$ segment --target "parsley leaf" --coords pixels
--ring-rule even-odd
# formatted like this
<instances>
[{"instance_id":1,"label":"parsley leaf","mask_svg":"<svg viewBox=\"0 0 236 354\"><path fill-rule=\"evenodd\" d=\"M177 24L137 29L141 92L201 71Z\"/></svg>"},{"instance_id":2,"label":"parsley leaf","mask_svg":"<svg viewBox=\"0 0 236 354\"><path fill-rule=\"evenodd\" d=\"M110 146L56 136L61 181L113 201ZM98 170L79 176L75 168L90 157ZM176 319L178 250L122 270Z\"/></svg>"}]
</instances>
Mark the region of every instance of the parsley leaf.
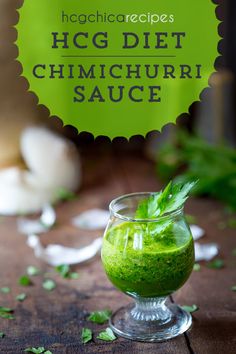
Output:
<instances>
[{"instance_id":1,"label":"parsley leaf","mask_svg":"<svg viewBox=\"0 0 236 354\"><path fill-rule=\"evenodd\" d=\"M47 350L43 347L37 347L39 348L31 347L32 348L27 348L23 351L36 354L42 354L40 353L47 354L52 354L52 352L48 350Z\"/></svg>"},{"instance_id":2,"label":"parsley leaf","mask_svg":"<svg viewBox=\"0 0 236 354\"><path fill-rule=\"evenodd\" d=\"M197 183L197 181L193 181L195 182L188 182L184 184L182 183L172 183L171 194L170 198L168 200L164 209L164 213L167 213L172 212L182 206L186 201L190 192L194 187Z\"/></svg>"},{"instance_id":3,"label":"parsley leaf","mask_svg":"<svg viewBox=\"0 0 236 354\"><path fill-rule=\"evenodd\" d=\"M236 256L236 250L235 248L232 252L233 255Z\"/></svg>"},{"instance_id":4,"label":"parsley leaf","mask_svg":"<svg viewBox=\"0 0 236 354\"><path fill-rule=\"evenodd\" d=\"M236 292L236 285L234 286L232 286L231 289L233 292Z\"/></svg>"},{"instance_id":5,"label":"parsley leaf","mask_svg":"<svg viewBox=\"0 0 236 354\"><path fill-rule=\"evenodd\" d=\"M27 269L27 274L30 276L36 276L40 274L41 272L37 267L33 266L28 266Z\"/></svg>"},{"instance_id":6,"label":"parsley leaf","mask_svg":"<svg viewBox=\"0 0 236 354\"><path fill-rule=\"evenodd\" d=\"M162 192L158 194L158 212L157 217L158 215L162 215L165 213L166 207L170 201L170 197L171 198L173 193L172 188L173 190L172 180L165 188Z\"/></svg>"},{"instance_id":7,"label":"parsley leaf","mask_svg":"<svg viewBox=\"0 0 236 354\"><path fill-rule=\"evenodd\" d=\"M103 324L108 321L112 313L110 310L102 310L104 311L99 311L91 312L91 313L88 318L89 321L99 324Z\"/></svg>"},{"instance_id":8,"label":"parsley leaf","mask_svg":"<svg viewBox=\"0 0 236 354\"><path fill-rule=\"evenodd\" d=\"M57 266L55 269L63 278L70 279L77 279L79 278L79 274L76 272L72 272L70 271L70 267L67 265L59 265L61 266Z\"/></svg>"},{"instance_id":9,"label":"parsley leaf","mask_svg":"<svg viewBox=\"0 0 236 354\"><path fill-rule=\"evenodd\" d=\"M18 281L19 285L24 286L28 286L32 285L31 279L26 275L24 275L20 277Z\"/></svg>"},{"instance_id":10,"label":"parsley leaf","mask_svg":"<svg viewBox=\"0 0 236 354\"><path fill-rule=\"evenodd\" d=\"M46 279L43 283L42 285L45 290L50 291L54 290L56 288L56 284L53 280L49 279Z\"/></svg>"},{"instance_id":11,"label":"parsley leaf","mask_svg":"<svg viewBox=\"0 0 236 354\"><path fill-rule=\"evenodd\" d=\"M2 332L0 332L0 338L4 338L5 336L6 335Z\"/></svg>"},{"instance_id":12,"label":"parsley leaf","mask_svg":"<svg viewBox=\"0 0 236 354\"><path fill-rule=\"evenodd\" d=\"M144 200L140 202L137 208L135 216L138 219L147 219L148 217L148 199L144 199ZM151 204L151 200L149 200L150 205Z\"/></svg>"},{"instance_id":13,"label":"parsley leaf","mask_svg":"<svg viewBox=\"0 0 236 354\"><path fill-rule=\"evenodd\" d=\"M22 302L26 299L27 295L24 293L22 293L18 295L17 294L16 299L17 301Z\"/></svg>"},{"instance_id":14,"label":"parsley leaf","mask_svg":"<svg viewBox=\"0 0 236 354\"><path fill-rule=\"evenodd\" d=\"M46 349L43 347L34 348L36 347L30 347L32 348L27 348L23 351L27 352L37 354L45 353Z\"/></svg>"},{"instance_id":15,"label":"parsley leaf","mask_svg":"<svg viewBox=\"0 0 236 354\"><path fill-rule=\"evenodd\" d=\"M9 312L7 313L13 312L13 309L0 306L0 312Z\"/></svg>"},{"instance_id":16,"label":"parsley leaf","mask_svg":"<svg viewBox=\"0 0 236 354\"><path fill-rule=\"evenodd\" d=\"M4 312L0 312L0 317L5 319L9 319L12 320L16 318L12 315Z\"/></svg>"},{"instance_id":17,"label":"parsley leaf","mask_svg":"<svg viewBox=\"0 0 236 354\"><path fill-rule=\"evenodd\" d=\"M180 307L182 308L182 309L187 312L192 313L197 311L198 310L199 310L198 306L194 304L195 305L189 306L185 305Z\"/></svg>"},{"instance_id":18,"label":"parsley leaf","mask_svg":"<svg viewBox=\"0 0 236 354\"><path fill-rule=\"evenodd\" d=\"M106 328L106 330L99 333L100 334L96 337L99 339L105 341L113 341L117 339L117 338L114 334L112 330L110 328Z\"/></svg>"},{"instance_id":19,"label":"parsley leaf","mask_svg":"<svg viewBox=\"0 0 236 354\"><path fill-rule=\"evenodd\" d=\"M10 293L11 289L8 287L2 287L0 290L2 293L6 294Z\"/></svg>"},{"instance_id":20,"label":"parsley leaf","mask_svg":"<svg viewBox=\"0 0 236 354\"><path fill-rule=\"evenodd\" d=\"M82 330L81 337L82 343L85 344L91 341L92 339L92 333L91 329L87 328L83 328Z\"/></svg>"},{"instance_id":21,"label":"parsley leaf","mask_svg":"<svg viewBox=\"0 0 236 354\"><path fill-rule=\"evenodd\" d=\"M70 271L70 267L67 265L60 265L56 267L55 270L64 278L68 278L69 273Z\"/></svg>"},{"instance_id":22,"label":"parsley leaf","mask_svg":"<svg viewBox=\"0 0 236 354\"><path fill-rule=\"evenodd\" d=\"M13 309L9 308L3 307L0 306L0 316L1 318L10 319L14 319L16 318L12 315Z\"/></svg>"},{"instance_id":23,"label":"parsley leaf","mask_svg":"<svg viewBox=\"0 0 236 354\"><path fill-rule=\"evenodd\" d=\"M193 269L193 270L198 272L198 270L199 272L201 268L200 264L196 263L195 262Z\"/></svg>"},{"instance_id":24,"label":"parsley leaf","mask_svg":"<svg viewBox=\"0 0 236 354\"><path fill-rule=\"evenodd\" d=\"M182 206L188 198L188 196L193 187L196 185L197 181L193 182L188 182L184 184L180 183L174 183L171 181L162 192L155 193L147 199L145 199L139 203L135 216L138 219L153 219L168 213L170 213L176 210Z\"/></svg>"},{"instance_id":25,"label":"parsley leaf","mask_svg":"<svg viewBox=\"0 0 236 354\"><path fill-rule=\"evenodd\" d=\"M222 269L224 266L224 261L221 259L216 259L211 262L207 264L208 268L215 269Z\"/></svg>"}]
</instances>

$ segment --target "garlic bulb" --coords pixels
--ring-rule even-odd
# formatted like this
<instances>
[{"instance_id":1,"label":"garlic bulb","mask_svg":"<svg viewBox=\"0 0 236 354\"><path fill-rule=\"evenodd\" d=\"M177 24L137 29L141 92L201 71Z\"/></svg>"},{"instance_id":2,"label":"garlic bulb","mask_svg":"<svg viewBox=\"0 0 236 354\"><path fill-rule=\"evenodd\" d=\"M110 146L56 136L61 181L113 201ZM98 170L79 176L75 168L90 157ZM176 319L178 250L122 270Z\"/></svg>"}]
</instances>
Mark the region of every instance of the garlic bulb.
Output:
<instances>
[{"instance_id":1,"label":"garlic bulb","mask_svg":"<svg viewBox=\"0 0 236 354\"><path fill-rule=\"evenodd\" d=\"M0 171L0 214L4 215L8 215L25 214L32 213L40 211L43 205L49 200L53 200L54 191L46 188L42 187L39 179L30 172L20 170L19 168L8 168Z\"/></svg>"},{"instance_id":2,"label":"garlic bulb","mask_svg":"<svg viewBox=\"0 0 236 354\"><path fill-rule=\"evenodd\" d=\"M30 127L23 131L21 138L21 151L28 168L37 176L46 187L63 187L73 191L77 189L80 182L80 162L77 150L76 149L72 142L44 128Z\"/></svg>"},{"instance_id":3,"label":"garlic bulb","mask_svg":"<svg viewBox=\"0 0 236 354\"><path fill-rule=\"evenodd\" d=\"M80 183L80 164L79 155L73 143L62 137L44 128L31 127L23 131L21 139L21 148L22 156L28 168L27 172L17 167L9 168L0 170L0 214L5 215L27 214L41 211L44 206L48 203L55 202L58 198L57 192L59 188L64 188L74 192L78 187Z\"/></svg>"}]
</instances>

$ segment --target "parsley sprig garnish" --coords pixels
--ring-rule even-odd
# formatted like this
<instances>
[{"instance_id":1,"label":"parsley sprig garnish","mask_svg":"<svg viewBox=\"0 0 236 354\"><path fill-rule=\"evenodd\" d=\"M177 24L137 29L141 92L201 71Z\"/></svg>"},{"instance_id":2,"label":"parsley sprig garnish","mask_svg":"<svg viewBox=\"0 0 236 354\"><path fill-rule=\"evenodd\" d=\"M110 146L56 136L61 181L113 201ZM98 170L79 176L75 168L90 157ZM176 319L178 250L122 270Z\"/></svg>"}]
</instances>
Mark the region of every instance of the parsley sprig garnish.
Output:
<instances>
[{"instance_id":1,"label":"parsley sprig garnish","mask_svg":"<svg viewBox=\"0 0 236 354\"><path fill-rule=\"evenodd\" d=\"M148 198L140 202L137 209L135 216L136 219L154 219L175 211L182 207L188 198L190 192L193 188L196 185L197 181L189 182L185 184L179 183L175 183L171 181L164 190L159 192L155 193Z\"/></svg>"}]
</instances>

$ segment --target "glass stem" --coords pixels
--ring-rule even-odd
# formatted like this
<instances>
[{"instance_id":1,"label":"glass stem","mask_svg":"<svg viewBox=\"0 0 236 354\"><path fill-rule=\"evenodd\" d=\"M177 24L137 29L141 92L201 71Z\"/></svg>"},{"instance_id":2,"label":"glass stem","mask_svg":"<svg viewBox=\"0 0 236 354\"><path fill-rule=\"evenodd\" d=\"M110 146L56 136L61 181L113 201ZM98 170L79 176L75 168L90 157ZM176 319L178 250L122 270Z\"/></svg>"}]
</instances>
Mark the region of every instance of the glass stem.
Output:
<instances>
[{"instance_id":1,"label":"glass stem","mask_svg":"<svg viewBox=\"0 0 236 354\"><path fill-rule=\"evenodd\" d=\"M159 298L136 298L135 301L135 305L131 312L131 315L135 320L140 321L159 321L163 323L168 322L171 318L171 312L165 304L165 303L167 299L166 297L161 297Z\"/></svg>"}]
</instances>

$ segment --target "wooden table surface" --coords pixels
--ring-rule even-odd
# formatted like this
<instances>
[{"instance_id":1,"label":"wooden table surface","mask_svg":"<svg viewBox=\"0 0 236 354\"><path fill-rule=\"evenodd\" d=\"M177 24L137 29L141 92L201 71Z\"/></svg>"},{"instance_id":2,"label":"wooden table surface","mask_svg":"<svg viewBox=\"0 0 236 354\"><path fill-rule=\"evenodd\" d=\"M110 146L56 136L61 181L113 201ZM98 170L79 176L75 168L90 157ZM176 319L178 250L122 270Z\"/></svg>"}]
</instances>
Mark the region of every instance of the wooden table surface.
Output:
<instances>
[{"instance_id":1,"label":"wooden table surface","mask_svg":"<svg viewBox=\"0 0 236 354\"><path fill-rule=\"evenodd\" d=\"M12 291L8 294L0 294L0 306L9 306L14 308L15 320L0 319L0 332L4 332L6 336L0 340L0 353L22 354L25 348L43 346L55 353L69 353L160 354L236 354L236 293L231 291L231 287L236 284L236 257L231 254L236 245L236 231L228 228L223 231L218 228L218 223L224 220L223 207L215 201L192 198L187 205L187 212L196 216L199 224L206 230L206 236L201 242L217 242L220 247L220 257L225 260L225 268L218 270L209 269L203 263L200 272L194 272L185 286L174 295L174 299L178 304L199 305L199 311L194 313L192 329L186 334L167 342L147 344L130 341L120 338L111 344L96 340L86 345L81 344L80 337L82 327L90 327L96 334L105 327L89 323L86 318L89 311L109 308L114 310L130 301L125 295L117 291L106 278L99 255L90 263L74 267L80 274L79 280L65 280L56 275L51 268L35 258L31 249L27 247L25 237L19 234L16 227L16 218L1 218L0 227L0 287L9 286ZM107 208L110 200L119 195L129 192L156 190L162 186L156 179L154 165L140 156L118 155L107 154L102 157L88 157L84 159L83 178L83 185L77 200L64 203L57 207L58 222L54 229L42 236L43 244L60 243L70 246L80 246L98 236L102 232L87 232L73 228L70 222L72 217L85 210L96 207ZM51 271L53 279L57 281L57 288L51 292L46 292L42 287L42 276L34 277L32 286L25 288L18 285L16 280L25 273L27 265L36 265L45 272ZM16 302L15 295L25 291L29 297L22 303Z\"/></svg>"}]
</instances>

